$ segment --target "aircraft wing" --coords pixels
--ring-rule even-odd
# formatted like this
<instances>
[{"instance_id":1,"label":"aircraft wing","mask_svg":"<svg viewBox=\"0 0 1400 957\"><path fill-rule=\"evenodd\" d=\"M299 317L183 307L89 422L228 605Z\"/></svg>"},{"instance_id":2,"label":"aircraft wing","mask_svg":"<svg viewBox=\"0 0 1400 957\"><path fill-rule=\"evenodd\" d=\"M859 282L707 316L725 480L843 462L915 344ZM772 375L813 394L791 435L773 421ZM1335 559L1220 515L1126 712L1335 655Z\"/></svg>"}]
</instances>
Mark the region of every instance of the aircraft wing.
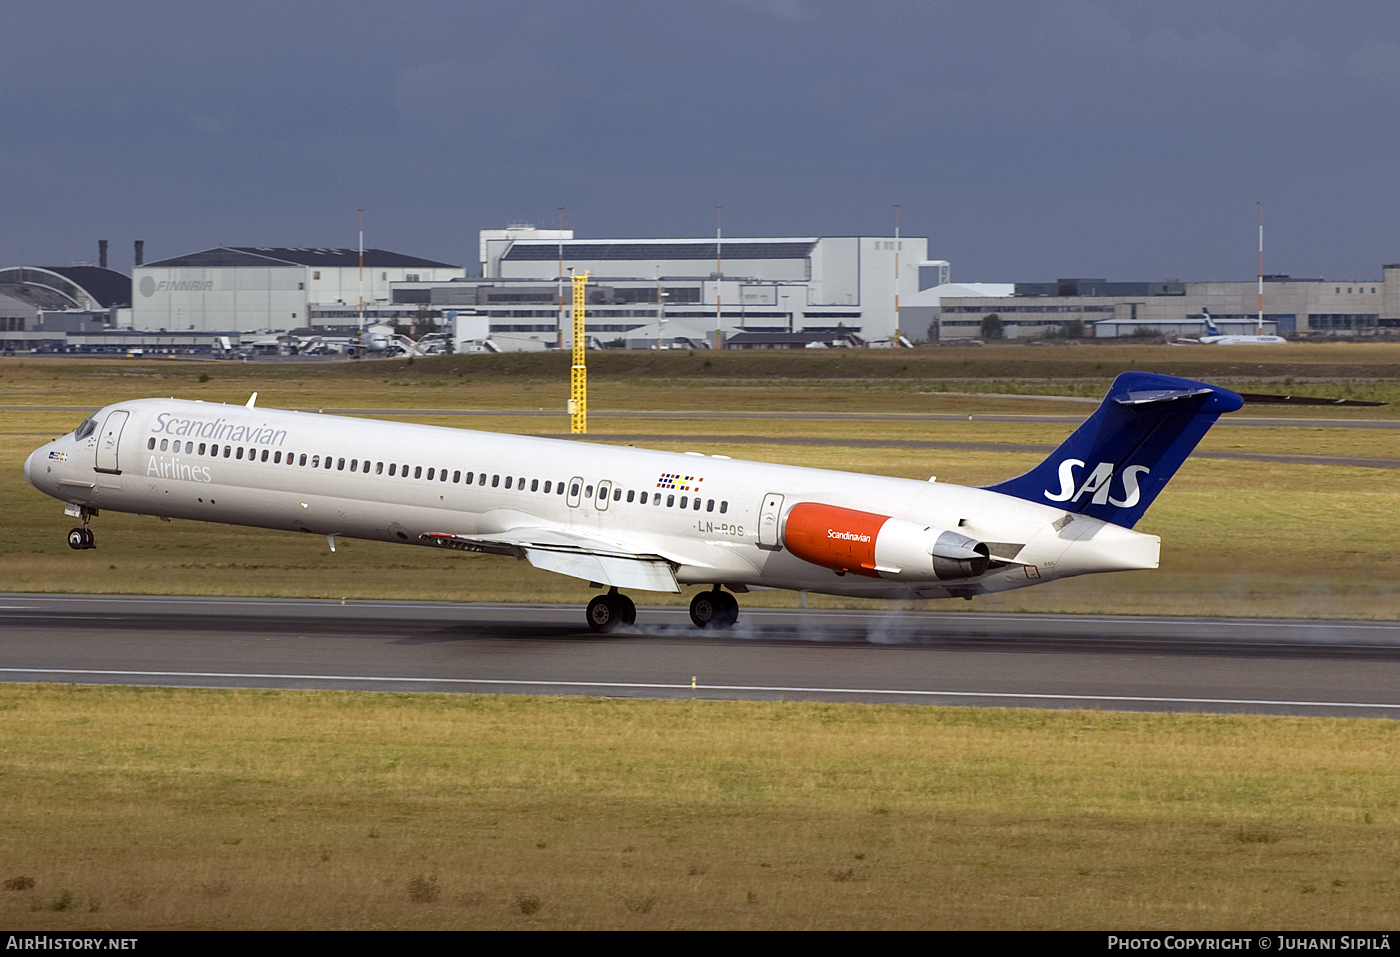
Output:
<instances>
[{"instance_id":1,"label":"aircraft wing","mask_svg":"<svg viewBox=\"0 0 1400 957\"><path fill-rule=\"evenodd\" d=\"M680 591L675 575L676 563L658 554L640 552L622 542L579 531L544 527L517 527L500 532L478 535L460 535L444 532L427 532L420 538L427 543L460 550L512 556L542 569L610 586L672 592Z\"/></svg>"}]
</instances>

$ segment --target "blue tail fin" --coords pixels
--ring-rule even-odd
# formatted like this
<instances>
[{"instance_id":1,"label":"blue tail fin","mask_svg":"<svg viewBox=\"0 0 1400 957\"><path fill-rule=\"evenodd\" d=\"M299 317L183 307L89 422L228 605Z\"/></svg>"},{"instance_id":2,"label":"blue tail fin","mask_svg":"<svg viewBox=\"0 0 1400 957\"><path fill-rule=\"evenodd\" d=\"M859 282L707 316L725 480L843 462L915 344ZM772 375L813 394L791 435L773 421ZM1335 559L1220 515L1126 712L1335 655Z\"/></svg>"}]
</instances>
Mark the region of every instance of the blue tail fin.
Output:
<instances>
[{"instance_id":1,"label":"blue tail fin","mask_svg":"<svg viewBox=\"0 0 1400 957\"><path fill-rule=\"evenodd\" d=\"M988 490L1094 517L1127 528L1133 527L1221 413L1236 411L1243 405L1241 397L1228 390L1198 382L1159 374L1127 371L1116 378L1098 409L1048 458L1026 474L992 486Z\"/></svg>"},{"instance_id":2,"label":"blue tail fin","mask_svg":"<svg viewBox=\"0 0 1400 957\"><path fill-rule=\"evenodd\" d=\"M1221 335L1219 328L1213 322L1207 308L1202 308L1202 314L1207 335L1212 336L1217 336Z\"/></svg>"}]
</instances>

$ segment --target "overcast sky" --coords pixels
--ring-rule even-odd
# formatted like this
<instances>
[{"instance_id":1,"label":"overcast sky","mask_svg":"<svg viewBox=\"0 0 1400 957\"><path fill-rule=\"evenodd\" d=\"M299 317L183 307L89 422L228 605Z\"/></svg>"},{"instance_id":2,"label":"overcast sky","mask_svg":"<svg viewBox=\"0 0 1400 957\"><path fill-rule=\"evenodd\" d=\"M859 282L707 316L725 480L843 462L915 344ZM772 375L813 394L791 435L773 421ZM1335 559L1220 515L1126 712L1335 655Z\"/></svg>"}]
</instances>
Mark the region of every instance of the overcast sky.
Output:
<instances>
[{"instance_id":1,"label":"overcast sky","mask_svg":"<svg viewBox=\"0 0 1400 957\"><path fill-rule=\"evenodd\" d=\"M1077 0L948 2L800 0L417 2L241 2L218 4L46 0L6 4L0 80L0 265L95 260L97 239L111 240L113 268L130 271L132 238L145 239L148 261L219 245L355 246L357 208L366 208L366 244L475 267L477 230L523 221L553 227L559 206L578 238L713 236L717 204L728 236L890 235L898 203L903 234L930 236L930 252L964 281L1250 279L1256 272L1257 202L1265 203L1266 271L1332 279L1379 278L1381 264L1400 261L1400 5L1391 0L1228 2L1224 0Z\"/></svg>"}]
</instances>

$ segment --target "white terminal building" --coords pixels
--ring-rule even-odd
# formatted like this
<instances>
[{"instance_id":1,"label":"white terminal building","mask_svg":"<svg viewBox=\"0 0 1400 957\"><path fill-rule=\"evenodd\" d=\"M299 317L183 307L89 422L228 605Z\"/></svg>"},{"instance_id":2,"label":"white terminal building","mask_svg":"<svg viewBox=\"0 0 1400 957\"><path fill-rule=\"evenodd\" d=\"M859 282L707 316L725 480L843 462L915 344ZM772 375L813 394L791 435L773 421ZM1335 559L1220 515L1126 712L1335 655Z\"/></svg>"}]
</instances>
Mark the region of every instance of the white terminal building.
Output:
<instances>
[{"instance_id":1,"label":"white terminal building","mask_svg":"<svg viewBox=\"0 0 1400 957\"><path fill-rule=\"evenodd\" d=\"M551 346L569 343L573 331L571 276L588 274L585 333L600 342L646 347L661 341L713 345L718 330L726 346L767 344L792 346L850 336L865 342L891 341L898 331L897 301L919 292L921 268L927 261L926 237L825 237L579 240L569 231L515 226L480 232L480 277L394 283L393 304L426 306L454 317L459 329L475 329L469 338L524 339ZM921 338L928 319L917 329Z\"/></svg>"}]
</instances>

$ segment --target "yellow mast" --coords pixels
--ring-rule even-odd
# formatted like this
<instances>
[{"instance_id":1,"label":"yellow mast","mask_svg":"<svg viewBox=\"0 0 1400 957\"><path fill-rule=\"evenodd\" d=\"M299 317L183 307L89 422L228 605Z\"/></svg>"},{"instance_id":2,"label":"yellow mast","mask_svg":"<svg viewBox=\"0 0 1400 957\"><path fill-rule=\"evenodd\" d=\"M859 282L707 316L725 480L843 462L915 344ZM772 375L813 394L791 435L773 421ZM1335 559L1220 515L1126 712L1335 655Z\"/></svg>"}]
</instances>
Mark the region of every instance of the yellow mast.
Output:
<instances>
[{"instance_id":1,"label":"yellow mast","mask_svg":"<svg viewBox=\"0 0 1400 957\"><path fill-rule=\"evenodd\" d=\"M573 357L571 371L571 397L569 403L571 418L571 433L580 434L587 432L587 393L585 315L585 290L589 274L587 270L582 276L572 275L573 291Z\"/></svg>"}]
</instances>

